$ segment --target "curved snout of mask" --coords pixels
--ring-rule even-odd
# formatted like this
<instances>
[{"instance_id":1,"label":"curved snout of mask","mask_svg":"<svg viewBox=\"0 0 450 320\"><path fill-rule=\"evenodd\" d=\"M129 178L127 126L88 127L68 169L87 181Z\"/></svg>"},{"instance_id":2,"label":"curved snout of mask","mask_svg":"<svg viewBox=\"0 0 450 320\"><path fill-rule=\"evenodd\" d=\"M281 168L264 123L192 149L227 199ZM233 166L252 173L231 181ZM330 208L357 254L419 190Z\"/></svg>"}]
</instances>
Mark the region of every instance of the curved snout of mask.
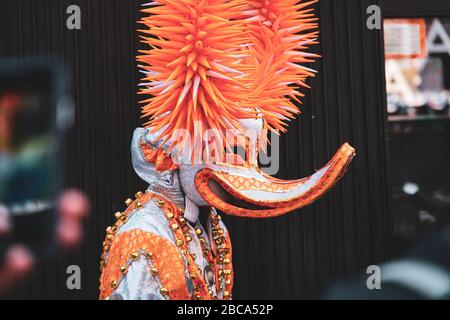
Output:
<instances>
[{"instance_id":1,"label":"curved snout of mask","mask_svg":"<svg viewBox=\"0 0 450 320\"><path fill-rule=\"evenodd\" d=\"M199 194L207 204L216 208L227 214L236 216L258 218L276 217L304 207L312 203L321 197L335 185L345 173L355 154L355 149L348 144L344 144L330 161L321 169L311 176L300 180L287 181L273 178L265 174L258 168L221 165L204 167L195 174L195 185ZM219 186L226 195L216 191ZM235 199L230 202L226 199Z\"/></svg>"}]
</instances>

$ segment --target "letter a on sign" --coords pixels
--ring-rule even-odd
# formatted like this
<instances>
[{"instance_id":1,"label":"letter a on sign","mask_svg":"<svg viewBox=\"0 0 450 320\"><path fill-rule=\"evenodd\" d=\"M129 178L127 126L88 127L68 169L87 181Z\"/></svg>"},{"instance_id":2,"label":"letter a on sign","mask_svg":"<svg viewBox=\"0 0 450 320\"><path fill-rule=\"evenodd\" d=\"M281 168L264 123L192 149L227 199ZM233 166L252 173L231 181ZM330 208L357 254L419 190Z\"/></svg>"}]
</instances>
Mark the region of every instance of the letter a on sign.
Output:
<instances>
[{"instance_id":1,"label":"letter a on sign","mask_svg":"<svg viewBox=\"0 0 450 320\"><path fill-rule=\"evenodd\" d=\"M76 5L72 5L67 8L66 14L70 15L67 19L66 24L68 29L71 30L80 30L81 28L81 10L79 6Z\"/></svg>"},{"instance_id":2,"label":"letter a on sign","mask_svg":"<svg viewBox=\"0 0 450 320\"><path fill-rule=\"evenodd\" d=\"M69 290L81 290L81 271L80 267L75 265L72 265L67 268L66 273L71 276L67 277L66 285Z\"/></svg>"},{"instance_id":3,"label":"letter a on sign","mask_svg":"<svg viewBox=\"0 0 450 320\"><path fill-rule=\"evenodd\" d=\"M445 29L441 23L438 19L434 19L427 36L428 42L428 47L429 53L446 53L450 55L450 39L448 34ZM437 41L440 40L440 43Z\"/></svg>"}]
</instances>

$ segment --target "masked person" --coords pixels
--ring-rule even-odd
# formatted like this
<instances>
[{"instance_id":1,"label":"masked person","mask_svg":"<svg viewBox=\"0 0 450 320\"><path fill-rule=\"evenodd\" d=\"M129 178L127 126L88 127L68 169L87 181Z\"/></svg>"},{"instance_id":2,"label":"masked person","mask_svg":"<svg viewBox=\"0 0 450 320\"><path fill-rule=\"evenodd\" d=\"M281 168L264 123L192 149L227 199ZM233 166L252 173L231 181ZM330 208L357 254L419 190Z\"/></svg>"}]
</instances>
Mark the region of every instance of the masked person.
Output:
<instances>
[{"instance_id":1,"label":"masked person","mask_svg":"<svg viewBox=\"0 0 450 320\"><path fill-rule=\"evenodd\" d=\"M143 41L151 50L144 50L138 58L144 77L142 93L152 96L144 101L143 116L149 118L145 128L136 129L132 144L133 166L138 175L150 185L145 193L140 192L126 202L127 209L116 214L117 222L108 228L101 262L100 299L206 299L231 299L233 286L232 248L229 234L217 211L240 217L263 218L279 216L309 205L330 189L342 176L356 153L351 146L345 143L328 164L309 178L285 182L266 175L258 166L258 153L267 146L267 131L286 132L287 121L300 112L295 104L302 95L297 89L306 86L305 81L315 73L304 65L317 56L304 51L317 41L317 22L310 8L311 3L291 0L251 1L234 0L158 0L145 5L143 12L148 15L141 20L145 27ZM209 207L209 216L205 227L200 222L199 213ZM245 159L232 152L238 148L245 150Z\"/></svg>"}]
</instances>

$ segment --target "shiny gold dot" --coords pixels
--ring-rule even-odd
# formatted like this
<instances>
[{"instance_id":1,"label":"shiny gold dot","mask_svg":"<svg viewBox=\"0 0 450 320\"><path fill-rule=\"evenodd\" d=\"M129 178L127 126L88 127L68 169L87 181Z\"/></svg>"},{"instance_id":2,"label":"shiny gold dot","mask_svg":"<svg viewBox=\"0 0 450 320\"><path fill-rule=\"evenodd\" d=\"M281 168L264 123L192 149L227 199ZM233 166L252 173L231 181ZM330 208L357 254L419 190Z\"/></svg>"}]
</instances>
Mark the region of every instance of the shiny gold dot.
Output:
<instances>
[{"instance_id":1,"label":"shiny gold dot","mask_svg":"<svg viewBox=\"0 0 450 320\"><path fill-rule=\"evenodd\" d=\"M125 204L128 208L133 202L133 200L129 198L126 200L125 199Z\"/></svg>"},{"instance_id":2,"label":"shiny gold dot","mask_svg":"<svg viewBox=\"0 0 450 320\"><path fill-rule=\"evenodd\" d=\"M169 219L170 220L174 218L174 214L171 212L166 212L166 216L168 220Z\"/></svg>"},{"instance_id":3,"label":"shiny gold dot","mask_svg":"<svg viewBox=\"0 0 450 320\"><path fill-rule=\"evenodd\" d=\"M175 224L172 224L172 229L174 230L178 230L179 229L179 225L177 223L173 223Z\"/></svg>"},{"instance_id":4,"label":"shiny gold dot","mask_svg":"<svg viewBox=\"0 0 450 320\"><path fill-rule=\"evenodd\" d=\"M116 281L114 280L112 280L111 283L111 288L116 289L118 285Z\"/></svg>"},{"instance_id":5,"label":"shiny gold dot","mask_svg":"<svg viewBox=\"0 0 450 320\"><path fill-rule=\"evenodd\" d=\"M225 279L225 283L227 286L231 285L231 279L227 279L226 281Z\"/></svg>"},{"instance_id":6,"label":"shiny gold dot","mask_svg":"<svg viewBox=\"0 0 450 320\"><path fill-rule=\"evenodd\" d=\"M122 212L116 212L115 215L116 219L120 219L122 216Z\"/></svg>"},{"instance_id":7,"label":"shiny gold dot","mask_svg":"<svg viewBox=\"0 0 450 320\"><path fill-rule=\"evenodd\" d=\"M161 295L166 296L168 294L168 290L167 289L163 287L163 288L160 289L160 291Z\"/></svg>"},{"instance_id":8,"label":"shiny gold dot","mask_svg":"<svg viewBox=\"0 0 450 320\"><path fill-rule=\"evenodd\" d=\"M112 232L112 228L110 225L106 230L107 233L111 233Z\"/></svg>"},{"instance_id":9,"label":"shiny gold dot","mask_svg":"<svg viewBox=\"0 0 450 320\"><path fill-rule=\"evenodd\" d=\"M227 298L231 297L230 296L230 292L229 291L225 291L224 293L224 297Z\"/></svg>"},{"instance_id":10,"label":"shiny gold dot","mask_svg":"<svg viewBox=\"0 0 450 320\"><path fill-rule=\"evenodd\" d=\"M121 268L120 269L123 274L126 274L128 272L128 268L125 266L121 266Z\"/></svg>"},{"instance_id":11,"label":"shiny gold dot","mask_svg":"<svg viewBox=\"0 0 450 320\"><path fill-rule=\"evenodd\" d=\"M144 197L144 193L140 191L135 194L135 198L138 199L142 197L143 195Z\"/></svg>"},{"instance_id":12,"label":"shiny gold dot","mask_svg":"<svg viewBox=\"0 0 450 320\"><path fill-rule=\"evenodd\" d=\"M131 257L133 260L137 260L139 256L139 253L137 252L133 252L135 253L132 253Z\"/></svg>"},{"instance_id":13,"label":"shiny gold dot","mask_svg":"<svg viewBox=\"0 0 450 320\"><path fill-rule=\"evenodd\" d=\"M180 207L178 208L181 213L184 214L185 210L183 207Z\"/></svg>"},{"instance_id":14,"label":"shiny gold dot","mask_svg":"<svg viewBox=\"0 0 450 320\"><path fill-rule=\"evenodd\" d=\"M105 251L108 252L110 250L110 246L106 245L103 247L104 252Z\"/></svg>"},{"instance_id":15,"label":"shiny gold dot","mask_svg":"<svg viewBox=\"0 0 450 320\"><path fill-rule=\"evenodd\" d=\"M136 207L139 209L143 208L143 203L139 201L136 202Z\"/></svg>"},{"instance_id":16,"label":"shiny gold dot","mask_svg":"<svg viewBox=\"0 0 450 320\"><path fill-rule=\"evenodd\" d=\"M184 241L179 239L176 241L176 245L179 247L183 245L184 243Z\"/></svg>"},{"instance_id":17,"label":"shiny gold dot","mask_svg":"<svg viewBox=\"0 0 450 320\"><path fill-rule=\"evenodd\" d=\"M231 262L232 261L228 258L224 258L226 259L223 259L223 263L226 264L230 264Z\"/></svg>"},{"instance_id":18,"label":"shiny gold dot","mask_svg":"<svg viewBox=\"0 0 450 320\"><path fill-rule=\"evenodd\" d=\"M186 222L185 218L181 217L179 220L179 221L183 226Z\"/></svg>"},{"instance_id":19,"label":"shiny gold dot","mask_svg":"<svg viewBox=\"0 0 450 320\"><path fill-rule=\"evenodd\" d=\"M222 272L226 275L231 275L231 270L230 269L226 269Z\"/></svg>"},{"instance_id":20,"label":"shiny gold dot","mask_svg":"<svg viewBox=\"0 0 450 320\"><path fill-rule=\"evenodd\" d=\"M106 238L107 238L107 240L111 241L115 238L114 237L112 234L108 234Z\"/></svg>"},{"instance_id":21,"label":"shiny gold dot","mask_svg":"<svg viewBox=\"0 0 450 320\"><path fill-rule=\"evenodd\" d=\"M146 252L146 256L148 259L152 259L153 257L153 256L152 252L148 251Z\"/></svg>"},{"instance_id":22,"label":"shiny gold dot","mask_svg":"<svg viewBox=\"0 0 450 320\"><path fill-rule=\"evenodd\" d=\"M196 234L199 235L201 235L203 233L202 229L198 228L196 230Z\"/></svg>"},{"instance_id":23,"label":"shiny gold dot","mask_svg":"<svg viewBox=\"0 0 450 320\"><path fill-rule=\"evenodd\" d=\"M191 273L190 275L191 279L196 279L197 277L198 276L194 273Z\"/></svg>"},{"instance_id":24,"label":"shiny gold dot","mask_svg":"<svg viewBox=\"0 0 450 320\"><path fill-rule=\"evenodd\" d=\"M154 275L152 276L157 276L159 273L158 269L156 267L152 267L154 268L151 268L151 273Z\"/></svg>"},{"instance_id":25,"label":"shiny gold dot","mask_svg":"<svg viewBox=\"0 0 450 320\"><path fill-rule=\"evenodd\" d=\"M161 200L157 200L156 205L161 208L162 207L165 205L165 201Z\"/></svg>"},{"instance_id":26,"label":"shiny gold dot","mask_svg":"<svg viewBox=\"0 0 450 320\"><path fill-rule=\"evenodd\" d=\"M189 236L186 236L186 240L187 242L191 242L192 240L193 239Z\"/></svg>"}]
</instances>

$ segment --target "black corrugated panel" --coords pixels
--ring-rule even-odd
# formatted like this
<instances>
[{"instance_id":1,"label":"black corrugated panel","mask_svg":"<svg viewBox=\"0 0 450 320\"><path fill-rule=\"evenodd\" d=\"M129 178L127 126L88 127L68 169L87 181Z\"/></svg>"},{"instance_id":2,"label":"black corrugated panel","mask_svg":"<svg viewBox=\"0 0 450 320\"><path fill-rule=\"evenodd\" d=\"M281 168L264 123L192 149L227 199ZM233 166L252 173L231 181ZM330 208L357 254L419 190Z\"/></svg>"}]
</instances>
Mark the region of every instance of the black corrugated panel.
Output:
<instances>
[{"instance_id":1,"label":"black corrugated panel","mask_svg":"<svg viewBox=\"0 0 450 320\"><path fill-rule=\"evenodd\" d=\"M385 95L381 32L366 29L366 7L378 1L368 0L322 0L316 9L321 18L321 45L316 49L324 56L315 67L319 70L318 77L310 82L313 88L305 102L301 119L292 123L289 134L283 137L280 177L294 179L311 174L327 162L342 143L348 141L357 147L358 154L347 175L331 193L310 207L282 218L269 220L226 219L233 239L236 277L235 298L303 298L329 284L331 279L351 274L383 260L390 254L392 228L388 208L388 181L385 130ZM22 289L17 290L16 297L49 298L96 298L98 286L98 262L105 228L113 221L113 212L123 209L123 200L145 186L136 177L131 166L129 147L133 130L140 122L135 92L138 76L134 58L138 48L136 31L140 3L145 1L123 0L1 0L0 5L0 52L2 56L20 56L49 53L63 56L73 76L73 91L77 105L77 122L67 147L70 156L67 171L67 185L79 187L89 193L93 203L93 212L85 228L86 237L80 250L45 264ZM65 287L65 268L70 264L81 265L84 289L71 293ZM80 5L83 14L82 31L70 31L65 28L66 7L73 4Z\"/></svg>"}]
</instances>

